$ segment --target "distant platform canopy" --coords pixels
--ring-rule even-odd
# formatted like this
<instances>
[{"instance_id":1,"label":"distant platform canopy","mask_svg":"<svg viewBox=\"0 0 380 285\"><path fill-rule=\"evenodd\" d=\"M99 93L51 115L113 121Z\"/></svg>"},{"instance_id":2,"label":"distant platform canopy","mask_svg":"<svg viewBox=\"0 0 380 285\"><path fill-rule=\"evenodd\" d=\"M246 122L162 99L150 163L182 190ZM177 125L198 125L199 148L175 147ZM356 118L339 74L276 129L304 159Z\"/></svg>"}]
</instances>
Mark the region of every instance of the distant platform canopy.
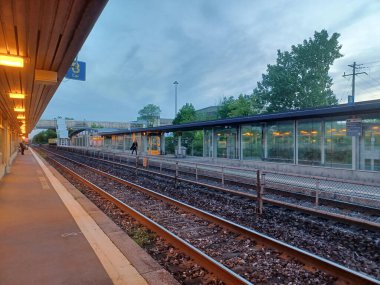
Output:
<instances>
[{"instance_id":1,"label":"distant platform canopy","mask_svg":"<svg viewBox=\"0 0 380 285\"><path fill-rule=\"evenodd\" d=\"M173 148L185 147L187 154L213 158L221 158L269 162L359 170L380 171L380 101L369 101L354 104L354 106L346 105L252 116L209 121L195 122L178 125L165 126L149 128L140 128L128 130L102 133L102 146L116 149L125 150L135 139L139 144L141 153L168 153L169 142L178 144ZM176 134L168 140L168 133Z\"/></svg>"}]
</instances>

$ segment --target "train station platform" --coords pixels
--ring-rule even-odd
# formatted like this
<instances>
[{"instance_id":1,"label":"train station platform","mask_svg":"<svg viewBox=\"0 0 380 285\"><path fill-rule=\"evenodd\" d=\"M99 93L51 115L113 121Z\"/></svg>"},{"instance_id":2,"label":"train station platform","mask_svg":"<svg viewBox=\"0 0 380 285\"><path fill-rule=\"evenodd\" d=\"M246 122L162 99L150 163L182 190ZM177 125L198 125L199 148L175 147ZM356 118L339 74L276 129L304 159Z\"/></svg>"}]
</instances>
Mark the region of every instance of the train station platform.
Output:
<instances>
[{"instance_id":1,"label":"train station platform","mask_svg":"<svg viewBox=\"0 0 380 285\"><path fill-rule=\"evenodd\" d=\"M31 150L27 150L24 155L18 154L9 172L0 182L0 285L19 284L131 284L135 285L144 284L177 284L170 274L159 266L144 250L139 247L117 226L102 212L57 172L43 161Z\"/></svg>"}]
</instances>

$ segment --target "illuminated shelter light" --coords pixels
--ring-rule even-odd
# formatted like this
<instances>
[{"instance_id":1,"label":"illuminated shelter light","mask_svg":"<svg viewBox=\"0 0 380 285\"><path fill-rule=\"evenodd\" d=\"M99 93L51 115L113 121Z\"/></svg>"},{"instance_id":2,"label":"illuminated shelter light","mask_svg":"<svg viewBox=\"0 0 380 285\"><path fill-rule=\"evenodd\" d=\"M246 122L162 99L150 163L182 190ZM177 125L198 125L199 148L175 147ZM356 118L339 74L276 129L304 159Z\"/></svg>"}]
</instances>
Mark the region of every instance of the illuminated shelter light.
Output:
<instances>
[{"instance_id":1,"label":"illuminated shelter light","mask_svg":"<svg viewBox=\"0 0 380 285\"><path fill-rule=\"evenodd\" d=\"M13 99L23 99L25 98L25 94L17 93L9 93L9 97Z\"/></svg>"},{"instance_id":2,"label":"illuminated shelter light","mask_svg":"<svg viewBox=\"0 0 380 285\"><path fill-rule=\"evenodd\" d=\"M13 67L17 67L21 68L24 67L24 58L22 57L10 55L0 54L0 65Z\"/></svg>"},{"instance_id":3,"label":"illuminated shelter light","mask_svg":"<svg viewBox=\"0 0 380 285\"><path fill-rule=\"evenodd\" d=\"M25 108L21 107L15 107L14 110L16 112L25 112Z\"/></svg>"}]
</instances>

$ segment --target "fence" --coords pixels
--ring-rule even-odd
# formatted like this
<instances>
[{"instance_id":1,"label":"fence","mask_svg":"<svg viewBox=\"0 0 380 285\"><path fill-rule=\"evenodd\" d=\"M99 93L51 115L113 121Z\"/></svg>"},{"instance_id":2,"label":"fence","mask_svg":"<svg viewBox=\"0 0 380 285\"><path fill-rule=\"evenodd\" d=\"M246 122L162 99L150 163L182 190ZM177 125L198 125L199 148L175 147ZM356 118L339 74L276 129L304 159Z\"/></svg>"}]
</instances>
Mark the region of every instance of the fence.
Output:
<instances>
[{"instance_id":1,"label":"fence","mask_svg":"<svg viewBox=\"0 0 380 285\"><path fill-rule=\"evenodd\" d=\"M317 205L320 198L323 198L380 207L380 185L322 177L276 172L251 168L222 165L209 164L205 163L177 160L154 156L135 156L123 153L113 152L105 150L80 148L74 147L59 147L70 151L80 153L88 156L126 164L133 166L137 168L141 167L162 173L171 174L177 179L180 178L192 179L196 181L212 183L224 187L228 184L242 184L251 185L248 191L257 194L258 171L265 177L265 189L272 189L296 193L301 193L313 197Z\"/></svg>"}]
</instances>

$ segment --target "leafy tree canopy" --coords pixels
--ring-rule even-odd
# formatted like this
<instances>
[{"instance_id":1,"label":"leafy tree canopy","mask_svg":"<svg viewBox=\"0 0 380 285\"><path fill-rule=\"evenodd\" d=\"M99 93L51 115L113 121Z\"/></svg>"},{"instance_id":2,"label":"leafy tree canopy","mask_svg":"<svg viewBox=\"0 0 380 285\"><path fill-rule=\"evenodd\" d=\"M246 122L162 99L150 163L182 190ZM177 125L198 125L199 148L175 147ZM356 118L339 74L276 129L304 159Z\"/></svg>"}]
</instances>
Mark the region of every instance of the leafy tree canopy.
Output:
<instances>
[{"instance_id":1,"label":"leafy tree canopy","mask_svg":"<svg viewBox=\"0 0 380 285\"><path fill-rule=\"evenodd\" d=\"M196 112L194 106L190 103L186 103L179 111L173 121L173 125L178 124L190 122L193 122L197 120Z\"/></svg>"},{"instance_id":2,"label":"leafy tree canopy","mask_svg":"<svg viewBox=\"0 0 380 285\"><path fill-rule=\"evenodd\" d=\"M152 104L148 104L140 110L139 110L138 114L140 115L139 119L148 121L147 122L148 126L153 126L154 121L160 117L161 111L160 107L156 105Z\"/></svg>"},{"instance_id":3,"label":"leafy tree canopy","mask_svg":"<svg viewBox=\"0 0 380 285\"><path fill-rule=\"evenodd\" d=\"M53 138L57 138L57 135L55 130L47 129L49 130L43 131L37 134L33 137L32 142L38 144L44 144L48 143L48 139Z\"/></svg>"},{"instance_id":4,"label":"leafy tree canopy","mask_svg":"<svg viewBox=\"0 0 380 285\"><path fill-rule=\"evenodd\" d=\"M261 109L261 105L257 99L253 94L251 95L240 94L236 100L233 96L227 97L229 98L224 97L218 107L218 118L224 119L225 118L254 115L259 113Z\"/></svg>"},{"instance_id":5,"label":"leafy tree canopy","mask_svg":"<svg viewBox=\"0 0 380 285\"><path fill-rule=\"evenodd\" d=\"M329 69L335 59L342 57L340 53L341 46L338 41L339 33L335 33L330 37L325 29L320 32L314 32L314 39L305 40L300 44L291 47L291 51L282 52L278 49L276 65L267 65L267 74L262 74L262 80L254 91L254 95L256 95L263 107L269 112L274 112L288 110L292 110L337 104L337 100L331 89L332 83L332 79L328 74Z\"/></svg>"},{"instance_id":6,"label":"leafy tree canopy","mask_svg":"<svg viewBox=\"0 0 380 285\"><path fill-rule=\"evenodd\" d=\"M104 128L102 125L94 123L92 123L91 126L91 128L95 128L99 129Z\"/></svg>"}]
</instances>

